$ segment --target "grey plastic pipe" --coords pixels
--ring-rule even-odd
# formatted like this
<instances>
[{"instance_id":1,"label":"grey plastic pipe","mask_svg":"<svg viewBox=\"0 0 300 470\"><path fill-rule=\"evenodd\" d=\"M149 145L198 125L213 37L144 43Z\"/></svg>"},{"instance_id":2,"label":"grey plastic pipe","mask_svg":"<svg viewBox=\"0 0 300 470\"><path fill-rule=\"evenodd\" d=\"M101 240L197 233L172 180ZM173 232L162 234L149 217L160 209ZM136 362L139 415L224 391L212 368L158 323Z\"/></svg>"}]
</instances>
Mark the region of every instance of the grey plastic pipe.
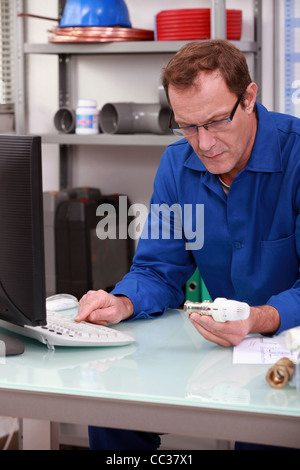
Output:
<instances>
[{"instance_id":1,"label":"grey plastic pipe","mask_svg":"<svg viewBox=\"0 0 300 470\"><path fill-rule=\"evenodd\" d=\"M144 133L165 134L169 132L168 128L170 111L166 108L162 108L160 103L155 104L131 103L121 102L119 103L108 103L103 106L99 114L99 118L100 126L103 132L111 134L125 134Z\"/></svg>"},{"instance_id":2,"label":"grey plastic pipe","mask_svg":"<svg viewBox=\"0 0 300 470\"><path fill-rule=\"evenodd\" d=\"M170 108L170 106L165 92L164 88L162 84L160 84L158 88L159 101L162 107L166 108Z\"/></svg>"},{"instance_id":3,"label":"grey plastic pipe","mask_svg":"<svg viewBox=\"0 0 300 470\"><path fill-rule=\"evenodd\" d=\"M67 107L61 107L63 108L59 108L54 117L54 123L55 127L59 132L64 133L71 133L75 132L76 116L76 111Z\"/></svg>"}]
</instances>

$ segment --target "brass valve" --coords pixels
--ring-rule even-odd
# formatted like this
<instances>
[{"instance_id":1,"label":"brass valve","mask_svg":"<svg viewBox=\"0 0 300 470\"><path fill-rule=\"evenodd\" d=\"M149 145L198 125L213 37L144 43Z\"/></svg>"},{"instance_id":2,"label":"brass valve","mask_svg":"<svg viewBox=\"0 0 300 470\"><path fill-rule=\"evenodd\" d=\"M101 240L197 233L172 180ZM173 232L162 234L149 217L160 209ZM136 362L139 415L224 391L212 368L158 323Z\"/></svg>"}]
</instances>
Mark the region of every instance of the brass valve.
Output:
<instances>
[{"instance_id":1,"label":"brass valve","mask_svg":"<svg viewBox=\"0 0 300 470\"><path fill-rule=\"evenodd\" d=\"M289 358L283 357L274 364L267 372L266 379L270 386L274 388L283 388L290 380L294 372L294 363Z\"/></svg>"}]
</instances>

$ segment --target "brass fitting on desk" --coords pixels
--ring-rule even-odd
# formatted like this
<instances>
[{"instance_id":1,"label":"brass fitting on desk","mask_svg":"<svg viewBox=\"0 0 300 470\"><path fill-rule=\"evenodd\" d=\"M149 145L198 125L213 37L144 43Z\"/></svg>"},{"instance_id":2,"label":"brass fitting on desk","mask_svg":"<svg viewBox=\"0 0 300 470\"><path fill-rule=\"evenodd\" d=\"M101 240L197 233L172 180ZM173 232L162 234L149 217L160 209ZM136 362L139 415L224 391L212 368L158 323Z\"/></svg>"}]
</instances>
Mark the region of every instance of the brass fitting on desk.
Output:
<instances>
[{"instance_id":1,"label":"brass fitting on desk","mask_svg":"<svg viewBox=\"0 0 300 470\"><path fill-rule=\"evenodd\" d=\"M267 372L266 379L270 386L274 388L283 388L290 380L294 372L294 363L289 358L283 357L272 366Z\"/></svg>"}]
</instances>

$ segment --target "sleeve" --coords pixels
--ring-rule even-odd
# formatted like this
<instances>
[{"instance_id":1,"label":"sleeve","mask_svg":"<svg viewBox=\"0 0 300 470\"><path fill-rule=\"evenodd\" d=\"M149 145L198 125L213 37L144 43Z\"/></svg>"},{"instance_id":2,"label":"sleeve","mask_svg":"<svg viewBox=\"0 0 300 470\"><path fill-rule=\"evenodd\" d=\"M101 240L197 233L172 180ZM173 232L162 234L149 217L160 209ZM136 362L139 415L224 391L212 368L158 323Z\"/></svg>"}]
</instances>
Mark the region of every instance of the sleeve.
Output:
<instances>
[{"instance_id":1,"label":"sleeve","mask_svg":"<svg viewBox=\"0 0 300 470\"><path fill-rule=\"evenodd\" d=\"M168 157L168 149L163 156L155 178L153 194L150 203L148 218L146 222L138 244L137 249L130 272L117 284L111 293L115 295L124 295L130 298L134 307L134 313L131 319L140 318L150 318L163 314L167 308L176 308L180 306L184 298L183 287L196 268L195 262L191 250L187 249L187 244L182 227L181 207L178 201L178 195L176 179L172 166L171 161Z\"/></svg>"},{"instance_id":2,"label":"sleeve","mask_svg":"<svg viewBox=\"0 0 300 470\"><path fill-rule=\"evenodd\" d=\"M277 335L283 331L300 325L300 212L296 218L295 237L296 249L298 260L299 269L298 270L299 275L297 280L291 288L271 297L267 303L277 309L280 315L281 323L280 327L276 333Z\"/></svg>"}]
</instances>

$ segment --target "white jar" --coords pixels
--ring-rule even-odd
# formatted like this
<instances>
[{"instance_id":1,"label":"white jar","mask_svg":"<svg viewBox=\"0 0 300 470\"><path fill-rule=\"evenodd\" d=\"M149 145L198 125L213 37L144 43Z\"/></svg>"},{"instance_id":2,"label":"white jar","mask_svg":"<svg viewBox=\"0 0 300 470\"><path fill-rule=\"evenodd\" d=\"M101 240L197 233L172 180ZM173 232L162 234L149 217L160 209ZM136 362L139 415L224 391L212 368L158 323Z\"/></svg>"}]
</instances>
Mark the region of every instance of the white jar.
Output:
<instances>
[{"instance_id":1,"label":"white jar","mask_svg":"<svg viewBox=\"0 0 300 470\"><path fill-rule=\"evenodd\" d=\"M99 133L98 113L96 100L84 99L78 100L78 106L76 110L76 128L75 130L76 134L95 134Z\"/></svg>"}]
</instances>

